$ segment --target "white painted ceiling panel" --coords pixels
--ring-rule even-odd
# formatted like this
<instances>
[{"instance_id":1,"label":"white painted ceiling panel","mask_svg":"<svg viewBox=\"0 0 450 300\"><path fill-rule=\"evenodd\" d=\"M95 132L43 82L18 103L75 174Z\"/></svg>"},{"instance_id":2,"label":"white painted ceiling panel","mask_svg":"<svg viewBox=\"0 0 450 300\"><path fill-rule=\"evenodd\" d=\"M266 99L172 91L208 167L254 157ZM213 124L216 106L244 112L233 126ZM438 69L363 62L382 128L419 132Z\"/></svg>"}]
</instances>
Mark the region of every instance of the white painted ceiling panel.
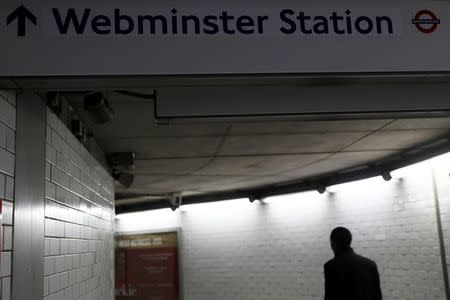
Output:
<instances>
[{"instance_id":1,"label":"white painted ceiling panel","mask_svg":"<svg viewBox=\"0 0 450 300\"><path fill-rule=\"evenodd\" d=\"M199 170L193 173L195 175L234 175L238 176L243 175L256 175L260 176L267 175L271 175L308 165L325 158L329 155L326 154L302 154L298 155L272 155L250 156L220 157L216 157L208 164Z\"/></svg>"},{"instance_id":2,"label":"white painted ceiling panel","mask_svg":"<svg viewBox=\"0 0 450 300\"><path fill-rule=\"evenodd\" d=\"M400 150L408 148L420 143L440 136L447 132L447 130L441 129L412 129L410 130L404 130L392 131L390 130L375 132L363 139L345 149L345 151L357 151L380 150Z\"/></svg>"},{"instance_id":3,"label":"white painted ceiling panel","mask_svg":"<svg viewBox=\"0 0 450 300\"><path fill-rule=\"evenodd\" d=\"M227 137L218 153L219 155L272 154L303 153L319 153L336 152L352 144L371 132L339 132L337 133L305 134L283 134L263 135L231 136Z\"/></svg>"}]
</instances>

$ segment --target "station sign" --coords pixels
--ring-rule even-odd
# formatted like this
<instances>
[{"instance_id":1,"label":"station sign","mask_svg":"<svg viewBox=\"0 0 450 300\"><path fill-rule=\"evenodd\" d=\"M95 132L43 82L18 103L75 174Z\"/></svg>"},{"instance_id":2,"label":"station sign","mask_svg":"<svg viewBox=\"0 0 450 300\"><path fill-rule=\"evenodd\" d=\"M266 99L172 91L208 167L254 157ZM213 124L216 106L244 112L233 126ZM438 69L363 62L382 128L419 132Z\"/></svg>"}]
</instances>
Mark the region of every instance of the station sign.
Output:
<instances>
[{"instance_id":1,"label":"station sign","mask_svg":"<svg viewBox=\"0 0 450 300\"><path fill-rule=\"evenodd\" d=\"M450 61L447 57L450 49L450 2L427 2L362 4L357 2L330 2L314 3L303 1L229 1L219 4L209 1L96 1L38 1L18 2L14 0L5 0L0 5L0 38L2 42L0 49L0 77L45 76L185 75L230 74L272 74L380 72L409 72L450 71Z\"/></svg>"}]
</instances>

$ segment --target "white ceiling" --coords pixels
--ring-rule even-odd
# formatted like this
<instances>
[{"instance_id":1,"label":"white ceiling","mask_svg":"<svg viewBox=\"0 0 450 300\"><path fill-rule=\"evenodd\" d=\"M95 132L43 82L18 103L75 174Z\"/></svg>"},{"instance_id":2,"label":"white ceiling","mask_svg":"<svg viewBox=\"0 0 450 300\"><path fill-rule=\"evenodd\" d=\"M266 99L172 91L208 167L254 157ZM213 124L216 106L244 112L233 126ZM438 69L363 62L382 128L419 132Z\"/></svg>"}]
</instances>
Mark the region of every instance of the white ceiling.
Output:
<instances>
[{"instance_id":1,"label":"white ceiling","mask_svg":"<svg viewBox=\"0 0 450 300\"><path fill-rule=\"evenodd\" d=\"M149 100L133 98L115 93L110 93L110 100L115 111L114 120L104 125L88 124L92 130L97 141L105 152L131 151L136 153L135 181L129 189L118 187L117 192L134 194L166 194L172 192L181 192L185 195L201 194L262 186L315 176L366 164L394 154L447 133L450 128L450 118L390 119L364 120L312 121L216 122L197 122L162 125L154 125L153 103ZM75 98L68 98L76 107L81 102Z\"/></svg>"}]
</instances>

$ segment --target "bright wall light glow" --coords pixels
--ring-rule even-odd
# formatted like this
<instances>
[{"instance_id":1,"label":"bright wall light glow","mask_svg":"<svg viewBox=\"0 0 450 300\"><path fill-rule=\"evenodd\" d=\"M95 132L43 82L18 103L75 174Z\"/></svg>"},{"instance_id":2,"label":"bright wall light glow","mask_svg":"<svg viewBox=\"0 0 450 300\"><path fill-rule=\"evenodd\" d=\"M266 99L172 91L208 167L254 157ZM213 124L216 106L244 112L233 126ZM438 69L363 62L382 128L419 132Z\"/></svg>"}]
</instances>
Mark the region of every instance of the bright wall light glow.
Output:
<instances>
[{"instance_id":1,"label":"bright wall light glow","mask_svg":"<svg viewBox=\"0 0 450 300\"><path fill-rule=\"evenodd\" d=\"M411 176L419 174L424 174L424 173L429 171L431 166L429 164L427 160L423 162L418 163L408 166L392 171L391 174L392 177L398 179L402 179Z\"/></svg>"},{"instance_id":2,"label":"bright wall light glow","mask_svg":"<svg viewBox=\"0 0 450 300\"><path fill-rule=\"evenodd\" d=\"M161 209L151 210L139 212L125 213L116 215L115 219L128 219L139 218L148 217L154 214L159 215L160 215L171 212L171 210L167 208L163 208L165 209Z\"/></svg>"},{"instance_id":3,"label":"bright wall light glow","mask_svg":"<svg viewBox=\"0 0 450 300\"><path fill-rule=\"evenodd\" d=\"M261 203L267 210L267 216L273 220L281 220L288 223L296 224L300 218L304 222L308 222L322 218L326 212L327 200L328 195L326 193L320 194L315 191L310 191L308 192L301 192L299 193L275 196L265 199Z\"/></svg>"},{"instance_id":4,"label":"bright wall light glow","mask_svg":"<svg viewBox=\"0 0 450 300\"><path fill-rule=\"evenodd\" d=\"M296 210L298 209L311 212L319 209L325 204L326 194L320 194L315 191L309 191L307 192L302 192L298 193L275 196L267 198L262 200L262 204L267 204L274 209L281 209L290 211L292 214L292 210Z\"/></svg>"},{"instance_id":5,"label":"bright wall light glow","mask_svg":"<svg viewBox=\"0 0 450 300\"><path fill-rule=\"evenodd\" d=\"M118 232L129 231L136 231L157 229L166 228L172 228L180 226L180 220L179 222L180 213L177 211L173 212L172 210L167 208L168 209L161 209L145 211L141 212L120 214L116 216L116 229Z\"/></svg>"},{"instance_id":6,"label":"bright wall light glow","mask_svg":"<svg viewBox=\"0 0 450 300\"><path fill-rule=\"evenodd\" d=\"M247 208L252 205L247 198L241 198L237 199L234 199L222 201L195 204L185 205L180 207L180 211L183 213L187 213L200 212L215 210L225 209L232 210L238 210L243 208Z\"/></svg>"},{"instance_id":7,"label":"bright wall light glow","mask_svg":"<svg viewBox=\"0 0 450 300\"><path fill-rule=\"evenodd\" d=\"M377 177L373 177L366 179L360 180L334 185L327 187L326 190L329 193L336 193L341 192L345 190L351 190L356 192L363 191L368 188L374 185L379 184L384 182L384 180L379 176L375 176Z\"/></svg>"},{"instance_id":8,"label":"bright wall light glow","mask_svg":"<svg viewBox=\"0 0 450 300\"><path fill-rule=\"evenodd\" d=\"M431 169L440 170L450 171L450 151L448 153L434 157L430 159L402 168L395 170L391 172L392 177L400 179L410 176L419 175L429 174Z\"/></svg>"},{"instance_id":9,"label":"bright wall light glow","mask_svg":"<svg viewBox=\"0 0 450 300\"><path fill-rule=\"evenodd\" d=\"M317 193L316 191L307 191L309 192L304 192L289 194L274 196L263 199L262 202L264 204L285 204L289 203L290 204L293 200L297 203L302 202L307 202L311 200L324 199L325 195Z\"/></svg>"}]
</instances>

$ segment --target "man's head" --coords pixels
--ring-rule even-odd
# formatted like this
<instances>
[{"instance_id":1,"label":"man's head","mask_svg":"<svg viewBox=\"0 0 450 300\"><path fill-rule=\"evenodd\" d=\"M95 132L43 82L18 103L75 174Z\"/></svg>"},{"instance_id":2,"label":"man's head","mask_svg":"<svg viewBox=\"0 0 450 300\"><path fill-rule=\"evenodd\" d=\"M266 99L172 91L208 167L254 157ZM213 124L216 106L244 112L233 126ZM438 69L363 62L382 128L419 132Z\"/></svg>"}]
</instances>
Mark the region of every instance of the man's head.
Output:
<instances>
[{"instance_id":1,"label":"man's head","mask_svg":"<svg viewBox=\"0 0 450 300\"><path fill-rule=\"evenodd\" d=\"M335 254L343 251L349 249L351 244L352 238L351 232L346 228L344 227L337 227L331 232L330 239L331 247L333 251Z\"/></svg>"}]
</instances>

